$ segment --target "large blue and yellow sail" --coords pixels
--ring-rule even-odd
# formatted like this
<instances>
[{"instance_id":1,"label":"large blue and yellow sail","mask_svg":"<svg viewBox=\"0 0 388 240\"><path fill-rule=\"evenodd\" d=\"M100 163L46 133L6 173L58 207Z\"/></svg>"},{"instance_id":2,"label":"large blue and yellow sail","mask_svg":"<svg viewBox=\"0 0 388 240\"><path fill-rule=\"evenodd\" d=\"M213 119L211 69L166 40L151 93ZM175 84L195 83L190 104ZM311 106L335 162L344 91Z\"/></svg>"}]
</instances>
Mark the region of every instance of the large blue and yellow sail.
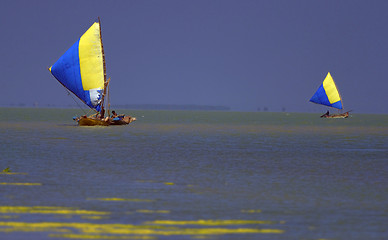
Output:
<instances>
[{"instance_id":1,"label":"large blue and yellow sail","mask_svg":"<svg viewBox=\"0 0 388 240\"><path fill-rule=\"evenodd\" d=\"M103 49L101 38L100 22L95 22L58 60L49 69L55 78L65 87L73 93L87 105L92 108L100 112L105 81L105 73Z\"/></svg>"},{"instance_id":2,"label":"large blue and yellow sail","mask_svg":"<svg viewBox=\"0 0 388 240\"><path fill-rule=\"evenodd\" d=\"M315 93L310 100L311 102L328 106L339 109L343 109L342 101L341 97L334 81L330 73L331 72L329 72L323 82Z\"/></svg>"}]
</instances>

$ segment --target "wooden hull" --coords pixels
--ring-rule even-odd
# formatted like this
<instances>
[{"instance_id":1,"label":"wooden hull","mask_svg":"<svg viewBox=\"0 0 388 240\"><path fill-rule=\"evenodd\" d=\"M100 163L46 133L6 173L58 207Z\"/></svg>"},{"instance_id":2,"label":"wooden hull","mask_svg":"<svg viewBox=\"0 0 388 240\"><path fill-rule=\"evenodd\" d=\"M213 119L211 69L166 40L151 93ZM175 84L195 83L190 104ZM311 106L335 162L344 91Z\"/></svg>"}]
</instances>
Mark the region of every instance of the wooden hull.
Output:
<instances>
[{"instance_id":1,"label":"wooden hull","mask_svg":"<svg viewBox=\"0 0 388 240\"><path fill-rule=\"evenodd\" d=\"M81 117L78 121L78 125L81 126L109 126L109 122L100 119L96 119L87 117Z\"/></svg>"},{"instance_id":2,"label":"wooden hull","mask_svg":"<svg viewBox=\"0 0 388 240\"><path fill-rule=\"evenodd\" d=\"M132 122L136 120L136 118L131 118L133 117L126 116L118 120L109 118L103 119L102 119L87 117L86 118L85 116L78 119L77 119L79 127L80 126L101 126L120 125L127 125Z\"/></svg>"},{"instance_id":3,"label":"wooden hull","mask_svg":"<svg viewBox=\"0 0 388 240\"><path fill-rule=\"evenodd\" d=\"M349 112L345 112L347 113L338 114L324 115L321 116L321 118L348 118L349 116Z\"/></svg>"},{"instance_id":4,"label":"wooden hull","mask_svg":"<svg viewBox=\"0 0 388 240\"><path fill-rule=\"evenodd\" d=\"M120 119L121 120L111 119L109 120L109 124L112 125L126 125L136 120L136 118L133 118L129 116L126 116Z\"/></svg>"}]
</instances>

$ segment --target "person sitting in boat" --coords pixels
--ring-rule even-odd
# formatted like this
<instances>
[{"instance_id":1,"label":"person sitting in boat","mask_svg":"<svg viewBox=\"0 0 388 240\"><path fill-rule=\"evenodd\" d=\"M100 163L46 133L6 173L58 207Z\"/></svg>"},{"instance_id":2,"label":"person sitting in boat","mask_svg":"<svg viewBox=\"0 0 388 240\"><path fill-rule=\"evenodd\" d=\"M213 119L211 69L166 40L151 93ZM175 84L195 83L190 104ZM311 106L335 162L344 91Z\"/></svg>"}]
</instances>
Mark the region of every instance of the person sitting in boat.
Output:
<instances>
[{"instance_id":1,"label":"person sitting in boat","mask_svg":"<svg viewBox=\"0 0 388 240\"><path fill-rule=\"evenodd\" d=\"M112 111L112 116L110 117L114 120L119 120L123 119L125 115L123 114L118 115L115 111Z\"/></svg>"},{"instance_id":2,"label":"person sitting in boat","mask_svg":"<svg viewBox=\"0 0 388 240\"><path fill-rule=\"evenodd\" d=\"M329 113L329 109L326 113L321 116L321 117L325 117L331 115Z\"/></svg>"}]
</instances>

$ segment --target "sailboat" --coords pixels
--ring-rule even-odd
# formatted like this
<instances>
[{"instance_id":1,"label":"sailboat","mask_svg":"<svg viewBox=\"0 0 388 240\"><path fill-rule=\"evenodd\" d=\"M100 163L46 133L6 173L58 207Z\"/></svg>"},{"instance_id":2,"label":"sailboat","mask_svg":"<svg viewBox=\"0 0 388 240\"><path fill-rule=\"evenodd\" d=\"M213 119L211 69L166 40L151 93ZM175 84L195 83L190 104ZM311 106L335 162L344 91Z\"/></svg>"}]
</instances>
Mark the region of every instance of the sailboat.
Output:
<instances>
[{"instance_id":1,"label":"sailboat","mask_svg":"<svg viewBox=\"0 0 388 240\"><path fill-rule=\"evenodd\" d=\"M331 75L329 71L326 77L323 82L313 96L311 97L310 102L327 106L341 110L343 109L343 105L341 96ZM325 114L321 115L321 118L348 118L349 116L349 111L344 113L334 114L329 114L329 110Z\"/></svg>"},{"instance_id":2,"label":"sailboat","mask_svg":"<svg viewBox=\"0 0 388 240\"><path fill-rule=\"evenodd\" d=\"M81 126L94 126L125 125L137 119L130 116L121 115L110 117L109 103L107 109L107 115L105 115L105 110L106 106L105 101L109 92L109 84L110 80L106 76L106 68L104 51L102 42L101 29L101 23L98 17L98 22L94 22L90 28L48 69L55 78L68 90L76 96L95 113L89 116L86 115L79 117L72 118Z\"/></svg>"}]
</instances>

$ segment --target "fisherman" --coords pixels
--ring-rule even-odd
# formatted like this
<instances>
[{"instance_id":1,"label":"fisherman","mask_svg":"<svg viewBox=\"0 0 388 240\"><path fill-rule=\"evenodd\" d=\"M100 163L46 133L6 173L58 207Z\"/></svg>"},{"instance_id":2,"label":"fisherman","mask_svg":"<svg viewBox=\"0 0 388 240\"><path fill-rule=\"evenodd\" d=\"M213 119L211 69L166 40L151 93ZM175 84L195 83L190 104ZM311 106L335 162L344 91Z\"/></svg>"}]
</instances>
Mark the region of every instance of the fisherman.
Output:
<instances>
[{"instance_id":1,"label":"fisherman","mask_svg":"<svg viewBox=\"0 0 388 240\"><path fill-rule=\"evenodd\" d=\"M321 118L324 117L326 117L330 115L329 113L329 109L326 113L321 116Z\"/></svg>"},{"instance_id":2,"label":"fisherman","mask_svg":"<svg viewBox=\"0 0 388 240\"><path fill-rule=\"evenodd\" d=\"M105 111L105 110L103 107L100 112L100 117L99 115L100 119L104 119Z\"/></svg>"},{"instance_id":3,"label":"fisherman","mask_svg":"<svg viewBox=\"0 0 388 240\"><path fill-rule=\"evenodd\" d=\"M114 118L118 117L117 113L114 111L112 111L112 118Z\"/></svg>"}]
</instances>

